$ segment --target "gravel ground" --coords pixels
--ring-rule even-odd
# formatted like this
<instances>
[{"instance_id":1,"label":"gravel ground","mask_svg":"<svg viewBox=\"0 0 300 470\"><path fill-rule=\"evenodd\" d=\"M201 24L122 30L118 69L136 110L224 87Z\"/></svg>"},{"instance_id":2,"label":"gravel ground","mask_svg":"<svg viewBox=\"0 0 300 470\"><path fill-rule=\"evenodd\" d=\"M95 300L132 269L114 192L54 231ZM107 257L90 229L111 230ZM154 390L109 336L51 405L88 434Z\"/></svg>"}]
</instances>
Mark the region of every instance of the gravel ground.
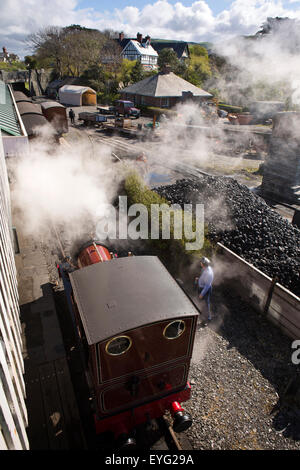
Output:
<instances>
[{"instance_id":1,"label":"gravel ground","mask_svg":"<svg viewBox=\"0 0 300 470\"><path fill-rule=\"evenodd\" d=\"M298 410L285 401L283 395L289 381L297 372L296 366L291 363L291 340L283 335L279 330L249 308L241 299L230 297L230 295L216 288L214 293L213 310L215 314L213 322L208 327L198 329L190 372L190 378L192 385L192 399L183 406L194 418L193 426L185 434L194 449L244 449L248 450L261 449L300 449L300 421ZM278 406L280 396L282 405Z\"/></svg>"}]
</instances>

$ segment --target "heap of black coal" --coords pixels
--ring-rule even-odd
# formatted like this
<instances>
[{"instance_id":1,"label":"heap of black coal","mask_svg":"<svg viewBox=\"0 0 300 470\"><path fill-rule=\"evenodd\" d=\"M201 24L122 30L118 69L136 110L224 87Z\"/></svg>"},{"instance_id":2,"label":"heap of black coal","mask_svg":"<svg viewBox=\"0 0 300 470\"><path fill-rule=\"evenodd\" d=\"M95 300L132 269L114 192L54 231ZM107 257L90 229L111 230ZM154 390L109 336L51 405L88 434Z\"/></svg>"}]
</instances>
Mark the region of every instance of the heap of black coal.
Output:
<instances>
[{"instance_id":1,"label":"heap of black coal","mask_svg":"<svg viewBox=\"0 0 300 470\"><path fill-rule=\"evenodd\" d=\"M268 206L263 199L253 193L245 186L240 184L232 178L224 177L203 176L202 178L178 180L175 184L156 188L156 192L167 199L172 204L192 204L203 203L204 207L205 222L208 228L208 236L211 241L220 242L270 277L277 276L280 284L287 288L300 297L300 231Z\"/></svg>"}]
</instances>

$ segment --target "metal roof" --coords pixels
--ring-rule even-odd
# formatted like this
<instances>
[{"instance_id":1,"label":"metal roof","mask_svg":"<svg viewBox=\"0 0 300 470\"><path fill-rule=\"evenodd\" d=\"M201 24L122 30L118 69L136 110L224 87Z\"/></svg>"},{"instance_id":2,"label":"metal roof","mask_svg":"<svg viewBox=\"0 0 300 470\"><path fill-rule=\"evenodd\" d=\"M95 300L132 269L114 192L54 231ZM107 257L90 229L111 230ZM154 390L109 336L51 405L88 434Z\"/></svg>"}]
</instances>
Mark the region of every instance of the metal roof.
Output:
<instances>
[{"instance_id":1,"label":"metal roof","mask_svg":"<svg viewBox=\"0 0 300 470\"><path fill-rule=\"evenodd\" d=\"M88 343L95 344L101 341L124 332L150 323L187 316L197 316L198 312L194 306L157 257L153 256L134 256L115 259L76 270L69 275Z\"/></svg>"},{"instance_id":2,"label":"metal roof","mask_svg":"<svg viewBox=\"0 0 300 470\"><path fill-rule=\"evenodd\" d=\"M46 125L48 122L44 115L36 113L29 113L27 114L23 114L22 116L22 120L24 124L27 133L29 137L30 136L34 135L37 128Z\"/></svg>"},{"instance_id":3,"label":"metal roof","mask_svg":"<svg viewBox=\"0 0 300 470\"><path fill-rule=\"evenodd\" d=\"M48 101L44 102L41 102L40 105L42 109L42 110L46 110L50 108L61 108L66 109L65 106L58 102L54 101Z\"/></svg>"},{"instance_id":4,"label":"metal roof","mask_svg":"<svg viewBox=\"0 0 300 470\"><path fill-rule=\"evenodd\" d=\"M4 134L15 136L19 136L23 135L21 129L15 108L8 86L4 82L0 81L0 128L1 132L6 133Z\"/></svg>"},{"instance_id":5,"label":"metal roof","mask_svg":"<svg viewBox=\"0 0 300 470\"><path fill-rule=\"evenodd\" d=\"M155 97L182 97L182 92L192 92L194 96L206 97L208 98L213 96L211 94L195 86L189 82L176 75L172 72L166 73L161 72L120 90L121 93L136 94Z\"/></svg>"},{"instance_id":6,"label":"metal roof","mask_svg":"<svg viewBox=\"0 0 300 470\"><path fill-rule=\"evenodd\" d=\"M31 98L24 94L23 92L19 91L13 91L14 98L16 102L16 103L24 101L26 102L30 102L32 101Z\"/></svg>"},{"instance_id":7,"label":"metal roof","mask_svg":"<svg viewBox=\"0 0 300 470\"><path fill-rule=\"evenodd\" d=\"M17 105L19 112L23 120L23 116L27 114L35 114L42 115L42 110L40 105L39 104L35 104L32 102L25 101L21 101L17 103Z\"/></svg>"},{"instance_id":8,"label":"metal roof","mask_svg":"<svg viewBox=\"0 0 300 470\"><path fill-rule=\"evenodd\" d=\"M96 91L91 88L86 86L68 85L63 85L59 90L60 93L64 93L81 94L86 93L84 92L89 91L95 94L96 94Z\"/></svg>"}]
</instances>

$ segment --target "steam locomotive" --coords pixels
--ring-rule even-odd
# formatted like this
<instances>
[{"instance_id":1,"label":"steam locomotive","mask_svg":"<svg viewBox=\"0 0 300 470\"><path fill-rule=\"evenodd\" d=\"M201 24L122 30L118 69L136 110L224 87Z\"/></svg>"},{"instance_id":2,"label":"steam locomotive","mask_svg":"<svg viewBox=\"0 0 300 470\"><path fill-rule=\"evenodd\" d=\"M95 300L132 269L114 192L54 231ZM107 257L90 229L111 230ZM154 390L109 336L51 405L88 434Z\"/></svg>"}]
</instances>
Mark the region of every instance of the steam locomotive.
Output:
<instances>
[{"instance_id":1,"label":"steam locomotive","mask_svg":"<svg viewBox=\"0 0 300 470\"><path fill-rule=\"evenodd\" d=\"M115 438L125 447L135 443L132 436L135 428L141 424L162 417L168 410L173 418L173 428L175 432L182 432L192 424L192 417L184 411L181 403L189 399L191 394L191 388L188 379L189 367L193 349L198 313L196 308L156 256L128 256L118 257L100 242L93 241L86 244L78 253L76 266L68 262L64 262L58 265L60 275L63 281L74 326L83 347L91 391L94 402L94 420L96 433L113 432Z\"/></svg>"}]
</instances>

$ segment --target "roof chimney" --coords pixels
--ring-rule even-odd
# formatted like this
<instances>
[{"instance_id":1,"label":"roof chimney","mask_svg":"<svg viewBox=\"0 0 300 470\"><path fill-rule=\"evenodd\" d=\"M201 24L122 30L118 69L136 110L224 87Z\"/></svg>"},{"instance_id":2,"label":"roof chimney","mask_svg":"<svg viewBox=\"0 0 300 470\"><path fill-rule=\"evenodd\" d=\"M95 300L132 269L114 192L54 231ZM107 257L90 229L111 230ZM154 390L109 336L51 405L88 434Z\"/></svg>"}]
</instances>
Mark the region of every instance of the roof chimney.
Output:
<instances>
[{"instance_id":1,"label":"roof chimney","mask_svg":"<svg viewBox=\"0 0 300 470\"><path fill-rule=\"evenodd\" d=\"M141 33L137 33L137 41L141 43L142 43L142 34Z\"/></svg>"},{"instance_id":2,"label":"roof chimney","mask_svg":"<svg viewBox=\"0 0 300 470\"><path fill-rule=\"evenodd\" d=\"M6 47L1 48L3 49L3 53L6 55L7 55L7 51Z\"/></svg>"},{"instance_id":3,"label":"roof chimney","mask_svg":"<svg viewBox=\"0 0 300 470\"><path fill-rule=\"evenodd\" d=\"M146 44L147 42L150 46L151 40L151 38L148 34L145 38Z\"/></svg>"},{"instance_id":4,"label":"roof chimney","mask_svg":"<svg viewBox=\"0 0 300 470\"><path fill-rule=\"evenodd\" d=\"M124 34L125 33L121 32L119 34L119 41L121 42L124 38Z\"/></svg>"}]
</instances>

